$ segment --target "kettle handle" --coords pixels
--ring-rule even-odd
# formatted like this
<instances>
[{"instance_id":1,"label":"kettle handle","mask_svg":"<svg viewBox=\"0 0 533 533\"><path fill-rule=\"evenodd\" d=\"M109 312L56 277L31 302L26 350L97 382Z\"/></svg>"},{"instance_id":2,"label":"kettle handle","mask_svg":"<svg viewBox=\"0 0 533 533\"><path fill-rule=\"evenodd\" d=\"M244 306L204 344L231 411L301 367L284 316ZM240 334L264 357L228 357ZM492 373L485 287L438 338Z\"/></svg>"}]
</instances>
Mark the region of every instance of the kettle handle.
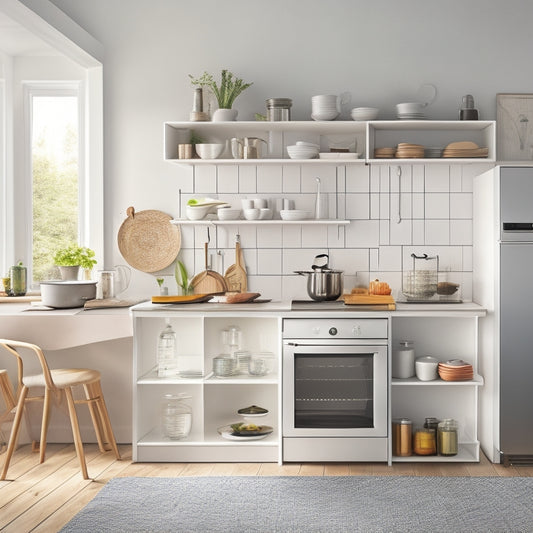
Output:
<instances>
[{"instance_id":1,"label":"kettle handle","mask_svg":"<svg viewBox=\"0 0 533 533\"><path fill-rule=\"evenodd\" d=\"M328 265L329 261L329 255L324 253L323 254L319 254L315 256L315 263L317 259L326 258L326 261L324 265L319 265L313 264L311 268L314 270L330 269Z\"/></svg>"}]
</instances>

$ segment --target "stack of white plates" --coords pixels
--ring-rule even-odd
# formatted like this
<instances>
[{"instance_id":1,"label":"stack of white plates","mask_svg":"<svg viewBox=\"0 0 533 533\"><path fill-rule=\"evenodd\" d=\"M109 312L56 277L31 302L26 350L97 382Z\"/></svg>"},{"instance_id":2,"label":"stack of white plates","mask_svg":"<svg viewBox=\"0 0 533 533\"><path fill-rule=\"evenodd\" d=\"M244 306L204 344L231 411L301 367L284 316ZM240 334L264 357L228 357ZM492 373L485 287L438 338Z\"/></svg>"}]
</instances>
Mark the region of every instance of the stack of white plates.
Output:
<instances>
[{"instance_id":1,"label":"stack of white plates","mask_svg":"<svg viewBox=\"0 0 533 533\"><path fill-rule=\"evenodd\" d=\"M316 158L319 152L319 148L316 146L302 145L299 144L287 146L287 153L291 159L307 159Z\"/></svg>"},{"instance_id":2,"label":"stack of white plates","mask_svg":"<svg viewBox=\"0 0 533 533\"><path fill-rule=\"evenodd\" d=\"M378 108L366 107L360 107L352 109L351 114L353 120L358 121L365 121L374 120L378 117L379 110Z\"/></svg>"},{"instance_id":3,"label":"stack of white plates","mask_svg":"<svg viewBox=\"0 0 533 533\"><path fill-rule=\"evenodd\" d=\"M419 102L410 102L406 103L401 103L396 105L396 110L397 118L405 120L417 120L426 118L424 114L423 109L426 105Z\"/></svg>"},{"instance_id":4,"label":"stack of white plates","mask_svg":"<svg viewBox=\"0 0 533 533\"><path fill-rule=\"evenodd\" d=\"M312 112L311 117L315 120L321 121L322 120L333 120L338 117L339 113L337 96L333 95L318 95L312 97Z\"/></svg>"}]
</instances>

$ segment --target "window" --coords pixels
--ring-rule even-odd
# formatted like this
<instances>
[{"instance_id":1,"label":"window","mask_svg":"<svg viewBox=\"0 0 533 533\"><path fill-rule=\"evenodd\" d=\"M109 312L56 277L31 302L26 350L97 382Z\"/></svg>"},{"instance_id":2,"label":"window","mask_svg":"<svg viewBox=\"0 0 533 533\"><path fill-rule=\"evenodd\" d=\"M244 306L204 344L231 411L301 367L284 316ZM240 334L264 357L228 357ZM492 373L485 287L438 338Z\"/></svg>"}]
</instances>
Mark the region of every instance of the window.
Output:
<instances>
[{"instance_id":1,"label":"window","mask_svg":"<svg viewBox=\"0 0 533 533\"><path fill-rule=\"evenodd\" d=\"M25 86L25 98L28 110L27 119L28 145L30 149L29 168L30 195L27 200L32 206L26 211L31 213L31 224L27 224L27 262L30 267L33 285L42 280L57 278L58 274L53 262L53 256L56 250L69 244L81 242L83 232L84 206L80 193L83 189L82 142L82 131L81 97L78 85L54 83L54 84L33 84Z\"/></svg>"}]
</instances>

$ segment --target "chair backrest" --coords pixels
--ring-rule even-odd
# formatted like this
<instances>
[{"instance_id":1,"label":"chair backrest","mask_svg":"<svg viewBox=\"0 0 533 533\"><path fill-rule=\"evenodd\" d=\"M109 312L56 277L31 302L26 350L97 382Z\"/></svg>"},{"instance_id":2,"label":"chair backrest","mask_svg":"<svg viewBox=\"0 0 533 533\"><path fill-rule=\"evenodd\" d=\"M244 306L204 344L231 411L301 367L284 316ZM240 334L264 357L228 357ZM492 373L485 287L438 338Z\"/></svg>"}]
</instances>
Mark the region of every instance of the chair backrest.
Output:
<instances>
[{"instance_id":1,"label":"chair backrest","mask_svg":"<svg viewBox=\"0 0 533 533\"><path fill-rule=\"evenodd\" d=\"M36 356L41 367L44 378L47 388L54 390L56 390L56 387L51 376L50 370L43 352L39 346L25 342L6 339L0 339L0 346L9 352L17 358L17 368L18 372L17 381L17 395L18 397L18 392L24 383L24 357L27 352L35 356Z\"/></svg>"}]
</instances>

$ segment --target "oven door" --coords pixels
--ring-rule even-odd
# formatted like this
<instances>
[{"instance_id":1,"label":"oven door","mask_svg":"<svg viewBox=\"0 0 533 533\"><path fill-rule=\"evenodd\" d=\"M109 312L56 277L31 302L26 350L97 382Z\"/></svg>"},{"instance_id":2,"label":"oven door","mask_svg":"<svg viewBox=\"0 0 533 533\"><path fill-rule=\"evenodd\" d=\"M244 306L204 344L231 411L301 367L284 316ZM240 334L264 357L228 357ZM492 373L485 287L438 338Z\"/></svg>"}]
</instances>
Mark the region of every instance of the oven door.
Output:
<instances>
[{"instance_id":1,"label":"oven door","mask_svg":"<svg viewBox=\"0 0 533 533\"><path fill-rule=\"evenodd\" d=\"M387 371L387 345L350 345L345 341L332 339L321 345L316 341L284 341L283 365L283 436L333 436L337 437L350 436L387 437L387 406L388 402Z\"/></svg>"}]
</instances>

